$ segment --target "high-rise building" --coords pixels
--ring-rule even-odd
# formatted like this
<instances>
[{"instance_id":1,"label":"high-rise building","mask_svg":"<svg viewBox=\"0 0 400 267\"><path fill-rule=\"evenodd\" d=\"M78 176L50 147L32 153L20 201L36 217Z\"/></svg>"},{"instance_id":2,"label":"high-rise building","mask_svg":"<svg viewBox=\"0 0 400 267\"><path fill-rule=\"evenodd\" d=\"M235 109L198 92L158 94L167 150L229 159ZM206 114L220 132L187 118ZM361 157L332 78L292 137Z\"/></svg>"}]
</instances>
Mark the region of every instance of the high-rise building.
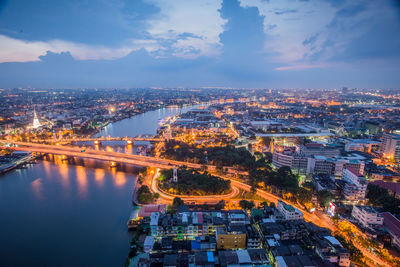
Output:
<instances>
[{"instance_id":1,"label":"high-rise building","mask_svg":"<svg viewBox=\"0 0 400 267\"><path fill-rule=\"evenodd\" d=\"M383 155L383 157L396 162L400 162L400 135L394 134L384 134L382 138L381 149L381 151Z\"/></svg>"}]
</instances>

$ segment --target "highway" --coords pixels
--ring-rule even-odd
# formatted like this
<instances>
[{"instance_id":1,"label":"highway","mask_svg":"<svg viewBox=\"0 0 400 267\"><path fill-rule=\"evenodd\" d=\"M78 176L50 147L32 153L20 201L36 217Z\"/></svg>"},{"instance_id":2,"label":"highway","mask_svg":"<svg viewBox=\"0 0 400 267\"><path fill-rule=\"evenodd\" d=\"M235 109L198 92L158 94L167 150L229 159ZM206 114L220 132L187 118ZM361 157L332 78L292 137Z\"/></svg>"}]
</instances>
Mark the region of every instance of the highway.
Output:
<instances>
[{"instance_id":1,"label":"highway","mask_svg":"<svg viewBox=\"0 0 400 267\"><path fill-rule=\"evenodd\" d=\"M155 157L138 155L115 152L111 152L87 148L83 150L79 147L63 146L43 144L23 142L5 141L4 140L0 142L10 143L18 146L16 147L7 147L16 150L22 150L34 152L45 153L69 156L75 157L88 158L115 162L120 163L134 164L135 165L168 169L174 166L186 166L190 168L199 169L203 168L204 165L200 164L185 162L171 160ZM215 166L211 165L206 165L210 171L215 170Z\"/></svg>"},{"instance_id":2,"label":"highway","mask_svg":"<svg viewBox=\"0 0 400 267\"><path fill-rule=\"evenodd\" d=\"M79 142L91 142L100 141L98 142L105 141L143 141L158 142L165 141L165 139L150 137L132 137L126 136L128 137L96 137L98 138L90 137L83 137L71 138L53 139L49 139L31 140L37 142L55 143L60 142L60 143Z\"/></svg>"},{"instance_id":3,"label":"highway","mask_svg":"<svg viewBox=\"0 0 400 267\"><path fill-rule=\"evenodd\" d=\"M95 159L121 163L131 164L140 166L153 167L164 169L169 169L173 166L185 166L196 169L201 169L205 165L192 163L170 160L155 157L136 155L98 150L87 148L84 151L78 147L50 145L44 144L21 142L2 140L3 143L11 143L19 147L6 147L11 149L53 154ZM248 191L250 191L251 186L231 178L214 174L215 175L231 181L232 193L222 196L180 196L184 201L202 203L214 203L220 200L227 200L236 196L239 192L238 188ZM306 221L309 221L319 226L329 228L332 232L339 231L327 216L318 212L314 213L310 213L300 207L295 203L288 202L302 212ZM377 263L383 266L390 266L376 255L366 249L360 244L353 242L356 247L361 250L366 257L375 264ZM280 198L263 190L257 189L256 194L270 202L276 203ZM153 192L158 192L163 199L171 201L176 195L168 194L159 190L156 182L151 182L151 188ZM217 169L212 165L206 165L211 172Z\"/></svg>"}]
</instances>

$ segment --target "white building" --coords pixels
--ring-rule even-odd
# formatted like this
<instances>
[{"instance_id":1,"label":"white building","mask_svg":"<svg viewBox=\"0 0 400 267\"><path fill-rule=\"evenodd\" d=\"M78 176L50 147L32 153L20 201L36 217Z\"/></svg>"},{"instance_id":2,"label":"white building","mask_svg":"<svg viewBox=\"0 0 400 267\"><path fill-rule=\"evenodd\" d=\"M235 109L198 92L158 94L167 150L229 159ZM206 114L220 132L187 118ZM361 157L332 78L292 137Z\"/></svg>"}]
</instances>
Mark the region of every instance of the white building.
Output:
<instances>
[{"instance_id":1,"label":"white building","mask_svg":"<svg viewBox=\"0 0 400 267\"><path fill-rule=\"evenodd\" d=\"M283 215L284 220L299 220L303 219L303 214L297 209L292 206L287 204L280 200L278 200L277 210Z\"/></svg>"},{"instance_id":2,"label":"white building","mask_svg":"<svg viewBox=\"0 0 400 267\"><path fill-rule=\"evenodd\" d=\"M374 208L367 206L360 206L355 205L353 208L352 213L352 217L356 219L359 223L365 227L369 227L372 225L382 225L383 223L383 218L380 213L377 212Z\"/></svg>"},{"instance_id":3,"label":"white building","mask_svg":"<svg viewBox=\"0 0 400 267\"><path fill-rule=\"evenodd\" d=\"M155 241L154 242L154 237L152 236L146 236L144 243L144 252L149 253L153 248Z\"/></svg>"},{"instance_id":4,"label":"white building","mask_svg":"<svg viewBox=\"0 0 400 267\"><path fill-rule=\"evenodd\" d=\"M365 200L366 193L367 187L367 182L364 176L352 168L349 167L344 169L342 178L346 183L344 190L344 194L346 199L349 201L360 201Z\"/></svg>"}]
</instances>

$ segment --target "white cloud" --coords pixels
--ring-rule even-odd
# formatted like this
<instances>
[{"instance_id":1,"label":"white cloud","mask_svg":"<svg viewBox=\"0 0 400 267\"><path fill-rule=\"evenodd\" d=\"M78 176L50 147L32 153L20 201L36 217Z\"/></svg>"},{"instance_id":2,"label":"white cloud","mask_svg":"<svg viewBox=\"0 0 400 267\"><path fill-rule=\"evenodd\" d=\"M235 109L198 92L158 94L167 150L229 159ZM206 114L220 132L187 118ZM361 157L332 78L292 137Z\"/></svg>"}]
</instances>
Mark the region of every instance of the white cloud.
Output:
<instances>
[{"instance_id":1,"label":"white cloud","mask_svg":"<svg viewBox=\"0 0 400 267\"><path fill-rule=\"evenodd\" d=\"M127 45L117 48L110 48L102 46L93 46L60 40L52 40L47 42L39 41L28 41L11 38L0 34L0 63L7 62L23 62L36 61L40 60L39 57L45 55L49 51L56 53L65 52L69 51L73 58L77 60L83 60L116 59L121 58L136 50L143 48L150 52L157 50L161 47L153 40L130 40Z\"/></svg>"},{"instance_id":2,"label":"white cloud","mask_svg":"<svg viewBox=\"0 0 400 267\"><path fill-rule=\"evenodd\" d=\"M266 51L274 53L276 55L272 60L280 63L293 64L303 60L305 53L316 53L315 49L319 49L318 43L312 52L310 48L303 45L303 41L322 31L333 18L337 9L324 1L304 1L278 0L263 1L259 0L241 0L241 5L245 7L250 6L256 6L259 10L260 14L264 16L264 30L267 35L266 47ZM290 11L289 11L286 7L290 7Z\"/></svg>"},{"instance_id":3,"label":"white cloud","mask_svg":"<svg viewBox=\"0 0 400 267\"><path fill-rule=\"evenodd\" d=\"M149 27L148 32L152 38L165 42L173 42L172 47L176 56L187 57L191 58L201 55L212 56L218 54L221 47L219 35L224 31L224 25L227 21L220 17L219 9L221 8L221 0L204 0L200 1L194 0L147 0L160 8L160 14L149 21ZM181 36L187 34L186 38Z\"/></svg>"},{"instance_id":4,"label":"white cloud","mask_svg":"<svg viewBox=\"0 0 400 267\"><path fill-rule=\"evenodd\" d=\"M378 23L385 18L392 16L394 12L389 5L383 5L378 1L360 1L356 3L350 1L339 8L333 6L327 1L308 1L274 0L267 1L257 0L240 0L243 7L257 7L261 15L264 15L264 30L267 37L265 47L265 51L272 55L269 61L285 66L276 68L276 70L289 70L327 67L329 60L342 53L353 40L355 40L367 32L374 23ZM329 25L334 21L338 11L341 8L348 8L344 15L336 20L337 25ZM351 13L356 4L360 4L364 8L359 12ZM304 45L303 41L315 37L312 43Z\"/></svg>"}]
</instances>

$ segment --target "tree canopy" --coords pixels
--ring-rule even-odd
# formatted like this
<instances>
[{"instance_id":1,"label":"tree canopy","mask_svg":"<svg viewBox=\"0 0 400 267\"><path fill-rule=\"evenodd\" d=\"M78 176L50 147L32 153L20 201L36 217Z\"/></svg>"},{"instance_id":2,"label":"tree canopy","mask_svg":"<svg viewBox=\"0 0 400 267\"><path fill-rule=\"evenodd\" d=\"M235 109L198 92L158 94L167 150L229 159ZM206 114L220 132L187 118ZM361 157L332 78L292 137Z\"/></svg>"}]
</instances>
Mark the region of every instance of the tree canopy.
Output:
<instances>
[{"instance_id":1,"label":"tree canopy","mask_svg":"<svg viewBox=\"0 0 400 267\"><path fill-rule=\"evenodd\" d=\"M176 183L172 181L173 170L163 170L160 177L160 188L164 190L175 194L182 195L215 195L228 194L231 190L230 181L208 174L207 172L201 173L194 169L178 168L178 182Z\"/></svg>"}]
</instances>

